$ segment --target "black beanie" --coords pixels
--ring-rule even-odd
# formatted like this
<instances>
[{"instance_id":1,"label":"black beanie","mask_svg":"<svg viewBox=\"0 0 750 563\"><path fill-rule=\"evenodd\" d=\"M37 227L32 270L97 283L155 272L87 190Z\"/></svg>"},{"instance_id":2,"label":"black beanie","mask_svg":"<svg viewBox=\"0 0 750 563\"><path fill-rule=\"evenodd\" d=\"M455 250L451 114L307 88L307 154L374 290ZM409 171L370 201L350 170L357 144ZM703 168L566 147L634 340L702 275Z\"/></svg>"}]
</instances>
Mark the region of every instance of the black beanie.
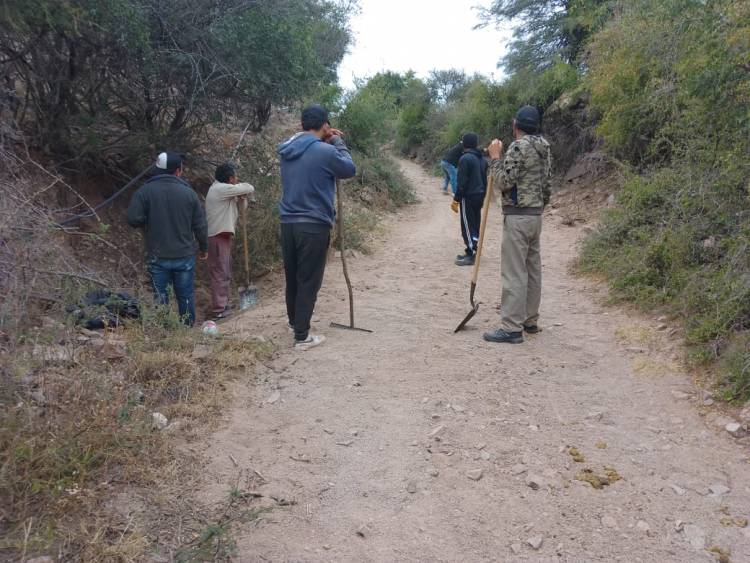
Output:
<instances>
[{"instance_id":1,"label":"black beanie","mask_svg":"<svg viewBox=\"0 0 750 563\"><path fill-rule=\"evenodd\" d=\"M469 132L464 134L461 141L462 145L465 149L472 149L477 148L479 139L477 133Z\"/></svg>"},{"instance_id":2,"label":"black beanie","mask_svg":"<svg viewBox=\"0 0 750 563\"><path fill-rule=\"evenodd\" d=\"M538 133L540 129L541 121L540 115L538 111L535 107L527 105L519 109L515 118L516 126L523 131L530 134Z\"/></svg>"}]
</instances>

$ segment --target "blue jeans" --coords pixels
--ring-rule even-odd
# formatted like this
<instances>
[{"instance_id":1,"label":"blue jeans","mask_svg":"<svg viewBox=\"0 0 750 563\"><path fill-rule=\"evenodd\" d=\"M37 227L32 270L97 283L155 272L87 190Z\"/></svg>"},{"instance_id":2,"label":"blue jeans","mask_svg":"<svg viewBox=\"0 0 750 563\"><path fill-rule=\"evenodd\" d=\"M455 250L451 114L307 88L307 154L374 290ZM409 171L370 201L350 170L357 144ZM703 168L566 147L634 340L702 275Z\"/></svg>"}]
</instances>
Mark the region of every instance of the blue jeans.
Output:
<instances>
[{"instance_id":1,"label":"blue jeans","mask_svg":"<svg viewBox=\"0 0 750 563\"><path fill-rule=\"evenodd\" d=\"M160 305L168 305L170 296L169 290L171 285L178 304L178 309L181 319L189 326L193 326L195 319L194 287L194 275L196 260L195 256L175 259L160 259L149 261L148 267L156 299Z\"/></svg>"},{"instance_id":2,"label":"blue jeans","mask_svg":"<svg viewBox=\"0 0 750 563\"><path fill-rule=\"evenodd\" d=\"M447 190L448 185L450 184L452 189L453 194L455 194L457 190L457 168L447 161L441 161L441 165L444 175L444 181L443 190Z\"/></svg>"}]
</instances>

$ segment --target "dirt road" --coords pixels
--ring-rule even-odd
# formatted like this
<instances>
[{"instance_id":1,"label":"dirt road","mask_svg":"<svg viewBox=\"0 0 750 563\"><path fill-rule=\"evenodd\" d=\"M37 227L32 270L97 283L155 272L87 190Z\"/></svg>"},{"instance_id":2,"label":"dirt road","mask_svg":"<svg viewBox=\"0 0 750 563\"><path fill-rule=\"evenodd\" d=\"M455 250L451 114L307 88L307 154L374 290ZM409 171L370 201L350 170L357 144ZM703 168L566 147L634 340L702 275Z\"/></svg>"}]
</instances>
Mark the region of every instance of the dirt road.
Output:
<instances>
[{"instance_id":1,"label":"dirt road","mask_svg":"<svg viewBox=\"0 0 750 563\"><path fill-rule=\"evenodd\" d=\"M204 446L210 459L204 496L208 502L224 499L239 470L258 471L267 481L240 484L296 501L293 506L278 506L259 521L237 529L238 561L712 561L711 546L731 551L731 561L750 561L750 533L741 520L750 516L750 452L700 417L701 397L673 361L664 332L654 331L654 323L602 305L595 284L568 275L580 230L562 225L554 214L546 216L543 237L544 279L542 333L517 346L487 344L480 335L498 322L500 209L493 206L484 267L479 283L480 312L467 330L455 336L451 331L468 310L468 270L452 265L461 249L457 220L436 181L411 162L401 163L422 202L402 211L391 222L375 253L351 262L359 324L375 331L372 335L330 329L329 322L347 322L346 294L339 262L330 263L316 312L315 329L329 338L324 346L307 352L294 352L286 329L281 294L263 293L263 305L224 329L276 339L283 349L267 371L237 385L236 399L225 424ZM607 467L622 478L599 490L577 479L586 468L603 477ZM575 462L569 447L575 447L585 461Z\"/></svg>"}]
</instances>

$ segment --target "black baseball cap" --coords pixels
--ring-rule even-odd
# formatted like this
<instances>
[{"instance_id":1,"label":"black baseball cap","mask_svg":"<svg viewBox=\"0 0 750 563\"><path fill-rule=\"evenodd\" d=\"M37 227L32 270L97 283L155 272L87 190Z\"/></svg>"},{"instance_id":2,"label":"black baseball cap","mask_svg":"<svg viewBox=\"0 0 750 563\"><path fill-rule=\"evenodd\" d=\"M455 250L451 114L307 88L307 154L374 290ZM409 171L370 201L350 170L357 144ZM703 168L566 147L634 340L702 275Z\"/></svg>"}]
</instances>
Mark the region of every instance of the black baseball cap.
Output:
<instances>
[{"instance_id":1,"label":"black baseball cap","mask_svg":"<svg viewBox=\"0 0 750 563\"><path fill-rule=\"evenodd\" d=\"M528 105L519 109L515 118L516 126L523 131L530 134L536 133L540 130L541 118L538 109L532 106Z\"/></svg>"},{"instance_id":2,"label":"black baseball cap","mask_svg":"<svg viewBox=\"0 0 750 563\"><path fill-rule=\"evenodd\" d=\"M155 165L158 170L171 174L183 166L184 159L184 155L175 152L165 151L158 155Z\"/></svg>"},{"instance_id":3,"label":"black baseball cap","mask_svg":"<svg viewBox=\"0 0 750 563\"><path fill-rule=\"evenodd\" d=\"M315 104L303 109L301 117L302 125L303 130L307 131L312 130L320 130L326 123L330 124L328 112L323 106Z\"/></svg>"}]
</instances>

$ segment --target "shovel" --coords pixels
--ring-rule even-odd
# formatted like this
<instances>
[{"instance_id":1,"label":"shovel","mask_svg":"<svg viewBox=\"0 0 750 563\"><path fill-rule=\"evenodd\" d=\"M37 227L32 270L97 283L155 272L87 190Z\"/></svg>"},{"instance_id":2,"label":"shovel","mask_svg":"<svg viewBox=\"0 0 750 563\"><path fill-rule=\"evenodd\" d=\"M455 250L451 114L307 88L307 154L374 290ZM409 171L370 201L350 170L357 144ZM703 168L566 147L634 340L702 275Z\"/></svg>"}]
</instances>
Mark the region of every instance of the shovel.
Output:
<instances>
[{"instance_id":1,"label":"shovel","mask_svg":"<svg viewBox=\"0 0 750 563\"><path fill-rule=\"evenodd\" d=\"M243 239L244 261L246 281L245 287L239 287L239 306L240 312L254 307L258 302L258 288L251 282L250 275L250 266L247 227L247 214L245 201L240 203L241 215L241 219L243 231Z\"/></svg>"},{"instance_id":2,"label":"shovel","mask_svg":"<svg viewBox=\"0 0 750 563\"><path fill-rule=\"evenodd\" d=\"M337 202L338 207L337 220L337 235L339 242L344 277L347 285L349 300L349 325L345 325L333 322L331 323L330 327L369 333L374 331L355 326L354 317L353 289L350 279L346 260L345 243L343 228L343 199L338 180L336 180Z\"/></svg>"},{"instance_id":3,"label":"shovel","mask_svg":"<svg viewBox=\"0 0 750 563\"><path fill-rule=\"evenodd\" d=\"M479 308L480 302L474 300L475 293L480 265L488 215L493 189L493 180L494 176L491 174L489 180L487 191L483 204L479 240L477 246L474 267L471 280L470 293L470 303L472 308L470 311L453 332L456 333L463 329L466 325L476 314Z\"/></svg>"}]
</instances>

